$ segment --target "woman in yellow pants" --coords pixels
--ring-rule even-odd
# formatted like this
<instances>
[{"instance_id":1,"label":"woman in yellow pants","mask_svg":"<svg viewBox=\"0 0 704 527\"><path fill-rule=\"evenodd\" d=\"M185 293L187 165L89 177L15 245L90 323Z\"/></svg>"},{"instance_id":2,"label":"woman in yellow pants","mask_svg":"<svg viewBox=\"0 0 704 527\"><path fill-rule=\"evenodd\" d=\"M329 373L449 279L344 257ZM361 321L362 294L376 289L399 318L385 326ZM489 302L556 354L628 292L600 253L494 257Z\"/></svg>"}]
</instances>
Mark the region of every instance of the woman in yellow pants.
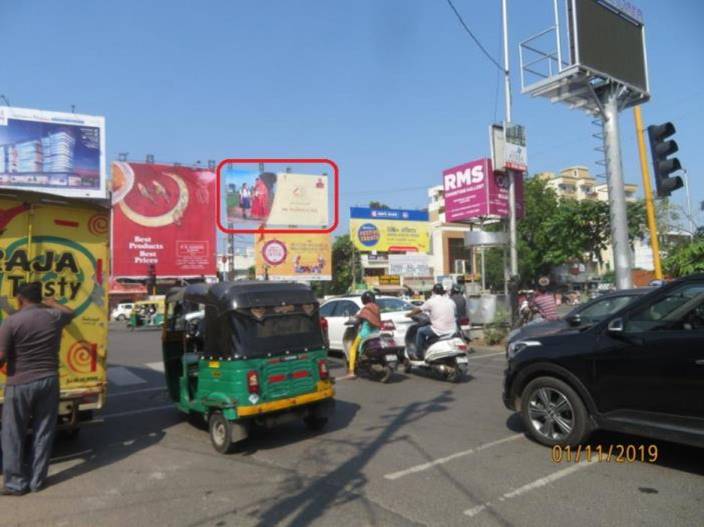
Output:
<instances>
[{"instance_id":1,"label":"woman in yellow pants","mask_svg":"<svg viewBox=\"0 0 704 527\"><path fill-rule=\"evenodd\" d=\"M376 304L374 294L368 291L362 294L361 299L363 307L356 316L359 327L357 334L348 351L349 372L346 378L356 378L355 369L358 351L360 342L366 338L371 334L380 330L381 328L380 307Z\"/></svg>"}]
</instances>

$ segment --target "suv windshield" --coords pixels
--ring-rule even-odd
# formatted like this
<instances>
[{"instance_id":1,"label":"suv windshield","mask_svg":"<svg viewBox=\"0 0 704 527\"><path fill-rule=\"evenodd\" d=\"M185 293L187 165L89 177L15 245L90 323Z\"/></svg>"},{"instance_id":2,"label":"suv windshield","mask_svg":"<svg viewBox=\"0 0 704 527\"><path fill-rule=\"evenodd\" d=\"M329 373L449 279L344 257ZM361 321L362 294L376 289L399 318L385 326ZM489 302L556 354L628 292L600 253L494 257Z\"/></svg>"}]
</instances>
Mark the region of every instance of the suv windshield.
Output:
<instances>
[{"instance_id":1,"label":"suv windshield","mask_svg":"<svg viewBox=\"0 0 704 527\"><path fill-rule=\"evenodd\" d=\"M593 304L577 312L581 319L582 323L589 324L597 323L612 314L623 308L637 297L636 295L631 295L629 296L620 296L600 299Z\"/></svg>"}]
</instances>

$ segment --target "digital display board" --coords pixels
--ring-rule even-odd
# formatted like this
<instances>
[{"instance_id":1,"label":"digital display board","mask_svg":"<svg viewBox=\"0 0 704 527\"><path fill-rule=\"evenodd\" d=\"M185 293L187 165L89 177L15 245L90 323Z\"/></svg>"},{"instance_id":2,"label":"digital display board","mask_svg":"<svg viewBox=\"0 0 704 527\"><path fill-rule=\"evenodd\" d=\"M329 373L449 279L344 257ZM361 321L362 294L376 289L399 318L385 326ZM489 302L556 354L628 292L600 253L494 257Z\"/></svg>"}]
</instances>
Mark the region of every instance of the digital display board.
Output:
<instances>
[{"instance_id":1,"label":"digital display board","mask_svg":"<svg viewBox=\"0 0 704 527\"><path fill-rule=\"evenodd\" d=\"M593 0L572 0L572 9L575 19L571 34L572 45L576 47L577 63L597 72L629 85L643 92L648 92L648 86L643 26L604 4Z\"/></svg>"}]
</instances>

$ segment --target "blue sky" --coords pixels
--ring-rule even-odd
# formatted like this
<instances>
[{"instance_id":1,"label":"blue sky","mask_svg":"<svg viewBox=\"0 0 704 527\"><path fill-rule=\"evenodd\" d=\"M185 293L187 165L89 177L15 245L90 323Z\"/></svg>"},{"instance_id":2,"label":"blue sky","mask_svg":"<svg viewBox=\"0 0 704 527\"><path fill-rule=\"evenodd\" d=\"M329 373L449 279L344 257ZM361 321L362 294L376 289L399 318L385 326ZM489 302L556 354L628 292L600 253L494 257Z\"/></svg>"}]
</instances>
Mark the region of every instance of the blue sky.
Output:
<instances>
[{"instance_id":1,"label":"blue sky","mask_svg":"<svg viewBox=\"0 0 704 527\"><path fill-rule=\"evenodd\" d=\"M426 187L440 183L442 169L488 155L488 124L503 117L503 98L496 68L481 54L461 28L445 0L358 0L354 2L261 0L191 2L180 0L104 2L5 0L0 4L0 47L3 51L0 90L15 106L67 111L75 104L77 112L106 116L109 161L127 151L131 160L143 161L148 152L160 161L189 163L229 157L330 157L341 166L342 230L346 230L349 207L377 199L397 208L424 207L427 201ZM702 55L704 51L704 3L696 1L633 0L643 10L646 26L652 100L643 109L646 124L672 120L678 129L679 158L689 170L694 205L704 200L704 155L697 126L704 120ZM592 121L585 114L520 94L518 75L513 76L514 120L527 126L530 171L556 170L579 163L596 169ZM512 68L518 73L518 42L552 23L550 0L509 0ZM500 57L500 1L455 0L456 6L492 55ZM622 115L621 124L626 181L641 183L631 110ZM672 196L675 202L685 202L683 189Z\"/></svg>"}]
</instances>

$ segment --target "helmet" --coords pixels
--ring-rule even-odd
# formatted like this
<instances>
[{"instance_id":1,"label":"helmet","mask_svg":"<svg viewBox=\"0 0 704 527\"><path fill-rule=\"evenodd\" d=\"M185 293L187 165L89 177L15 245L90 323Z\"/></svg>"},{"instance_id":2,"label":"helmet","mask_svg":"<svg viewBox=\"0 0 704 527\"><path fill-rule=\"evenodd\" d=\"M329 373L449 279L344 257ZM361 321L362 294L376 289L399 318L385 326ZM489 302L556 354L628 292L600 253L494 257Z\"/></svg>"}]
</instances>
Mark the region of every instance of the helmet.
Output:
<instances>
[{"instance_id":1,"label":"helmet","mask_svg":"<svg viewBox=\"0 0 704 527\"><path fill-rule=\"evenodd\" d=\"M369 291L365 291L361 296L361 302L364 304L372 303L375 302L375 296L373 293Z\"/></svg>"},{"instance_id":2,"label":"helmet","mask_svg":"<svg viewBox=\"0 0 704 527\"><path fill-rule=\"evenodd\" d=\"M443 285L439 283L438 283L434 285L432 289L432 293L438 295L443 295L445 292Z\"/></svg>"}]
</instances>

